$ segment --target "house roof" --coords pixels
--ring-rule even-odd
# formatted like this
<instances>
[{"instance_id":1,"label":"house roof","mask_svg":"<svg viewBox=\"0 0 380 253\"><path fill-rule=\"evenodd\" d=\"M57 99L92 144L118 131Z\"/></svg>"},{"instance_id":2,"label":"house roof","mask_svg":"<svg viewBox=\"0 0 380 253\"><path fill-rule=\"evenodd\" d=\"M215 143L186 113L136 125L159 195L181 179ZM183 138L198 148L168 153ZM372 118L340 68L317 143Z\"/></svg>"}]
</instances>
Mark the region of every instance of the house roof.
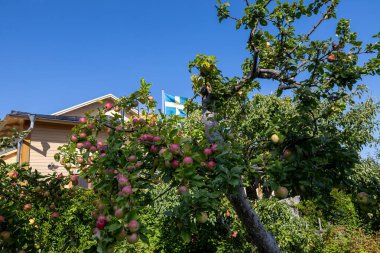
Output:
<instances>
[{"instance_id":1,"label":"house roof","mask_svg":"<svg viewBox=\"0 0 380 253\"><path fill-rule=\"evenodd\" d=\"M112 94L108 94L103 96L102 96L76 105L66 109L54 113L51 115L57 115L55 116L61 115L85 106L89 105L93 103L95 103L99 101L107 99L116 100L119 98Z\"/></svg>"}]
</instances>

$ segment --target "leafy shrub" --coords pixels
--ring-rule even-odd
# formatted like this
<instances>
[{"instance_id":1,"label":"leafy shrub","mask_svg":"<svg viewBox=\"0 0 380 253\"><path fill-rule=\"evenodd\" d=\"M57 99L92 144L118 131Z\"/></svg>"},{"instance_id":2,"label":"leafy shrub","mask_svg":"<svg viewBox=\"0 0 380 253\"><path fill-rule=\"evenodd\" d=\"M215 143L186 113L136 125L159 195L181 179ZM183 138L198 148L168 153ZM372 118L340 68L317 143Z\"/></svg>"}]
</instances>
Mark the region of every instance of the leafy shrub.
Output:
<instances>
[{"instance_id":1,"label":"leafy shrub","mask_svg":"<svg viewBox=\"0 0 380 253\"><path fill-rule=\"evenodd\" d=\"M350 229L344 226L331 226L328 230L324 237L324 244L323 253L338 253L342 252L353 253L380 253L380 239L378 235L369 235L365 233L362 229Z\"/></svg>"},{"instance_id":2,"label":"leafy shrub","mask_svg":"<svg viewBox=\"0 0 380 253\"><path fill-rule=\"evenodd\" d=\"M295 216L292 212L289 206L284 203L282 203L275 199L264 199L256 202L255 210L257 211L261 220L265 226L275 237L283 253L284 252L320 252L322 241L316 232L318 232L316 228L307 223L307 220L303 218Z\"/></svg>"}]
</instances>

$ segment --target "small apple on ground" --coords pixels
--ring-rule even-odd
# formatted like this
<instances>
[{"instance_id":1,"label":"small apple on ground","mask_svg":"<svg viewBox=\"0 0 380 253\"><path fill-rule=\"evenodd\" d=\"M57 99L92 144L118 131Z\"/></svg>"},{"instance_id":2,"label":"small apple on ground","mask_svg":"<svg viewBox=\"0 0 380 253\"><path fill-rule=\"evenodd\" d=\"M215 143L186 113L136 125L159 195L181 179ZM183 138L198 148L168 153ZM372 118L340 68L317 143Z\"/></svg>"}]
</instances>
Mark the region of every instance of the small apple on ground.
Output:
<instances>
[{"instance_id":1,"label":"small apple on ground","mask_svg":"<svg viewBox=\"0 0 380 253\"><path fill-rule=\"evenodd\" d=\"M275 191L274 193L276 197L282 199L287 198L289 193L287 188L282 186L279 186Z\"/></svg>"}]
</instances>

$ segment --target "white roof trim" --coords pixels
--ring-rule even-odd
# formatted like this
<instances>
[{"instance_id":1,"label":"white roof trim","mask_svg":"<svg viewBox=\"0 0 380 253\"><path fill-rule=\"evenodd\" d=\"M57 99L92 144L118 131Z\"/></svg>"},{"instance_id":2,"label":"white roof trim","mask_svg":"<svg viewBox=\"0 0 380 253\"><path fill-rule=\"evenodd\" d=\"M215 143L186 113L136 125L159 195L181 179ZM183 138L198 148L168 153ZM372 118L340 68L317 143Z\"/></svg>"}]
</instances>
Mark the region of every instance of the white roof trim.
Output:
<instances>
[{"instance_id":1,"label":"white roof trim","mask_svg":"<svg viewBox=\"0 0 380 253\"><path fill-rule=\"evenodd\" d=\"M96 102L100 100L108 99L110 98L114 100L116 100L119 98L112 94L109 94L102 96L88 101L71 107L54 113L51 115L58 116L66 113L77 109L88 105Z\"/></svg>"},{"instance_id":2,"label":"white roof trim","mask_svg":"<svg viewBox=\"0 0 380 253\"><path fill-rule=\"evenodd\" d=\"M88 101L71 107L54 113L50 115L58 116L66 113L77 109L88 105L96 102L100 100L109 99L118 100L119 98L112 94L109 94L102 96ZM135 114L138 114L138 111L135 109L131 109L131 112Z\"/></svg>"}]
</instances>

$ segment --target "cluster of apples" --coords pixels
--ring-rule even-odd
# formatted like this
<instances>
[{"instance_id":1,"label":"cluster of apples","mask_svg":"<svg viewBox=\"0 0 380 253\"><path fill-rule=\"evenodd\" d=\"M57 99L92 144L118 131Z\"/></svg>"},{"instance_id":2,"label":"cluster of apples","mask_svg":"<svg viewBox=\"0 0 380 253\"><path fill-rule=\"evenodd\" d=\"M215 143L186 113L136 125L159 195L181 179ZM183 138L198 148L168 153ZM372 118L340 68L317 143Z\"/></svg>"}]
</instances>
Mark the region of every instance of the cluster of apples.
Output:
<instances>
[{"instance_id":1,"label":"cluster of apples","mask_svg":"<svg viewBox=\"0 0 380 253\"><path fill-rule=\"evenodd\" d=\"M123 207L114 206L113 209L114 210L113 214L106 215L107 209L105 205L101 201L97 201L96 206L96 210L92 212L92 216L96 219L96 223L93 233L100 239L100 231L104 230L106 226L114 217L123 222L127 214ZM135 243L139 240L139 236L138 232L140 228L140 223L135 219L131 219L118 230L117 234L114 235L117 240L122 240L126 239L131 244ZM128 180L123 176L118 176L118 180L123 188L128 186Z\"/></svg>"}]
</instances>

